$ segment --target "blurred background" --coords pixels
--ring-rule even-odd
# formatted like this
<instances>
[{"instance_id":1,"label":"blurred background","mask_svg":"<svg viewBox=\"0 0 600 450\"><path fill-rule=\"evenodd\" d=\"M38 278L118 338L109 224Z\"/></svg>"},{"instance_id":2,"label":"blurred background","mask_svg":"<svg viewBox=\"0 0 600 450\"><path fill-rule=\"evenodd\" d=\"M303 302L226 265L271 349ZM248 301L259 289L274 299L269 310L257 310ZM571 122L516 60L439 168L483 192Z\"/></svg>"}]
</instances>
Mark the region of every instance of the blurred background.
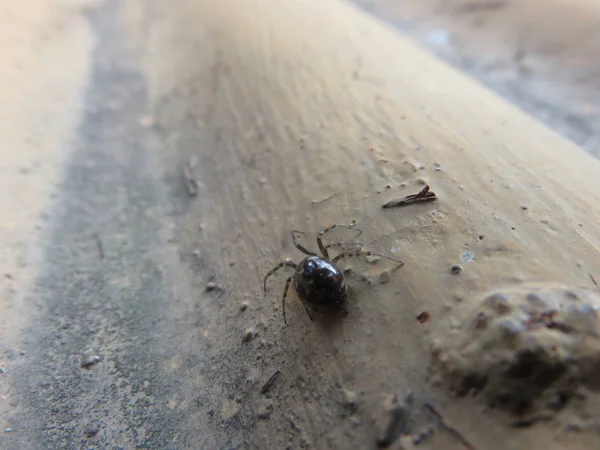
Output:
<instances>
[{"instance_id":1,"label":"blurred background","mask_svg":"<svg viewBox=\"0 0 600 450\"><path fill-rule=\"evenodd\" d=\"M388 23L457 69L469 75L564 136L575 142L596 156L600 156L600 1L590 0L354 0L358 6Z\"/></svg>"}]
</instances>

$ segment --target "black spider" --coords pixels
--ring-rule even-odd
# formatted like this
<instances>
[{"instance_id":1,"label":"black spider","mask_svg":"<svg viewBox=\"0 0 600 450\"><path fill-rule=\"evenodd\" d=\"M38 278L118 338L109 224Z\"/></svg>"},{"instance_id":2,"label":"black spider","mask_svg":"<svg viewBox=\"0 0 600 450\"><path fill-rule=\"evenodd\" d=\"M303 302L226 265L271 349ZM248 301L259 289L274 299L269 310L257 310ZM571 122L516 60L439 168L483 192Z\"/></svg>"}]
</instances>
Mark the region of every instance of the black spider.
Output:
<instances>
[{"instance_id":1,"label":"black spider","mask_svg":"<svg viewBox=\"0 0 600 450\"><path fill-rule=\"evenodd\" d=\"M337 227L343 227L358 231L359 235L363 232L351 226L334 224L320 231L316 239L322 256L307 249L296 241L296 234L306 234L295 229L291 232L292 240L295 247L308 256L298 264L288 260L281 262L264 276L264 291L266 295L266 285L268 277L284 266L295 268L295 273L287 279L282 298L282 307L284 323L287 323L285 311L285 302L290 284L293 280L295 289L304 306L309 318L313 320L310 309L325 313L340 313L346 311L347 293L347 285L343 271L335 264L340 260L347 257L360 255L377 256L389 259L398 263L397 269L405 263L387 256L363 250L360 243L354 243L355 250L344 252L330 259L328 248L349 244L344 242L324 245L322 241L323 235Z\"/></svg>"}]
</instances>

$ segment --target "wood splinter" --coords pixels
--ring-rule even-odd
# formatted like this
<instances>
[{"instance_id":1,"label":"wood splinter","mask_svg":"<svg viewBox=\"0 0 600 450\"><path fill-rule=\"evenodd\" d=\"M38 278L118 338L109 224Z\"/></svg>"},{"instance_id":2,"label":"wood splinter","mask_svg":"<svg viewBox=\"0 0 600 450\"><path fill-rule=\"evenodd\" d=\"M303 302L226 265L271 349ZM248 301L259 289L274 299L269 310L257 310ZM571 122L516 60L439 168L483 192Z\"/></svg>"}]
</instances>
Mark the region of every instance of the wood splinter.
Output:
<instances>
[{"instance_id":1,"label":"wood splinter","mask_svg":"<svg viewBox=\"0 0 600 450\"><path fill-rule=\"evenodd\" d=\"M432 201L437 199L437 195L432 191L430 191L430 186L426 185L421 191L415 194L407 195L403 199L397 200L393 200L381 206L385 209L387 208L405 206L414 203L421 202L425 202Z\"/></svg>"}]
</instances>

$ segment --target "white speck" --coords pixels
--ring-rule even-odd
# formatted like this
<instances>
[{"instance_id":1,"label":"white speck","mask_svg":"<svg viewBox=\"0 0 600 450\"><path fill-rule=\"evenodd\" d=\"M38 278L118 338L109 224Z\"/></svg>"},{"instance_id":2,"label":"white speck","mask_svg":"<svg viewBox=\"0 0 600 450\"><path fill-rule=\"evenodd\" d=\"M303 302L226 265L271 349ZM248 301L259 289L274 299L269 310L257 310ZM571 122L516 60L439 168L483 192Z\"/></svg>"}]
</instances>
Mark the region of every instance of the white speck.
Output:
<instances>
[{"instance_id":1,"label":"white speck","mask_svg":"<svg viewBox=\"0 0 600 450\"><path fill-rule=\"evenodd\" d=\"M475 260L475 255L473 252L469 251L466 251L461 254L461 260L464 262L471 262Z\"/></svg>"}]
</instances>

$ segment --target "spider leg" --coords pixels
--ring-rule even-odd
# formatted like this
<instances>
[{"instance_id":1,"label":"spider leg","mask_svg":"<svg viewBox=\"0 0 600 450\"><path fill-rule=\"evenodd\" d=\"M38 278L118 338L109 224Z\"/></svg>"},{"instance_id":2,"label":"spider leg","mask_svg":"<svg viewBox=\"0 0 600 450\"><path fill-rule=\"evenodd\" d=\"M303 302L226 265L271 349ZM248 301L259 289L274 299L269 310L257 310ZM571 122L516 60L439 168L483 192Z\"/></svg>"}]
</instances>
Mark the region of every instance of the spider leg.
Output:
<instances>
[{"instance_id":1,"label":"spider leg","mask_svg":"<svg viewBox=\"0 0 600 450\"><path fill-rule=\"evenodd\" d=\"M283 293L282 300L282 310L283 314L284 324L287 324L285 308L285 302L290 284L292 280L292 277L288 277Z\"/></svg>"},{"instance_id":2,"label":"spider leg","mask_svg":"<svg viewBox=\"0 0 600 450\"><path fill-rule=\"evenodd\" d=\"M317 254L307 249L296 241L296 234L301 234L306 236L306 233L296 230L292 230L291 234L293 243L296 248L302 252L310 256L317 256Z\"/></svg>"},{"instance_id":3,"label":"spider leg","mask_svg":"<svg viewBox=\"0 0 600 450\"><path fill-rule=\"evenodd\" d=\"M325 258L325 259L329 259L329 256L327 248L329 247L323 245L321 238L327 233L332 230L338 227L341 227L356 231L358 231L357 237L362 234L362 230L352 227L354 226L350 226L339 224L333 224L319 232L317 238L317 242L320 250Z\"/></svg>"},{"instance_id":4,"label":"spider leg","mask_svg":"<svg viewBox=\"0 0 600 450\"><path fill-rule=\"evenodd\" d=\"M297 265L291 261L285 261L281 262L265 275L264 280L264 292L266 295L266 284L268 277L272 275L278 270L284 266L295 268L297 267Z\"/></svg>"},{"instance_id":5,"label":"spider leg","mask_svg":"<svg viewBox=\"0 0 600 450\"><path fill-rule=\"evenodd\" d=\"M341 259L348 257L365 255L366 256L376 256L387 259L395 262L399 264L391 271L393 272L403 266L404 262L400 260L381 254L370 251L359 249L360 250L351 251L342 253L336 256L332 261L334 264Z\"/></svg>"},{"instance_id":6,"label":"spider leg","mask_svg":"<svg viewBox=\"0 0 600 450\"><path fill-rule=\"evenodd\" d=\"M330 248L335 247L351 246L355 247L353 251L356 251L362 247L363 243L359 242L337 242L339 243L334 243L328 244L324 246L327 250L328 252Z\"/></svg>"}]
</instances>

